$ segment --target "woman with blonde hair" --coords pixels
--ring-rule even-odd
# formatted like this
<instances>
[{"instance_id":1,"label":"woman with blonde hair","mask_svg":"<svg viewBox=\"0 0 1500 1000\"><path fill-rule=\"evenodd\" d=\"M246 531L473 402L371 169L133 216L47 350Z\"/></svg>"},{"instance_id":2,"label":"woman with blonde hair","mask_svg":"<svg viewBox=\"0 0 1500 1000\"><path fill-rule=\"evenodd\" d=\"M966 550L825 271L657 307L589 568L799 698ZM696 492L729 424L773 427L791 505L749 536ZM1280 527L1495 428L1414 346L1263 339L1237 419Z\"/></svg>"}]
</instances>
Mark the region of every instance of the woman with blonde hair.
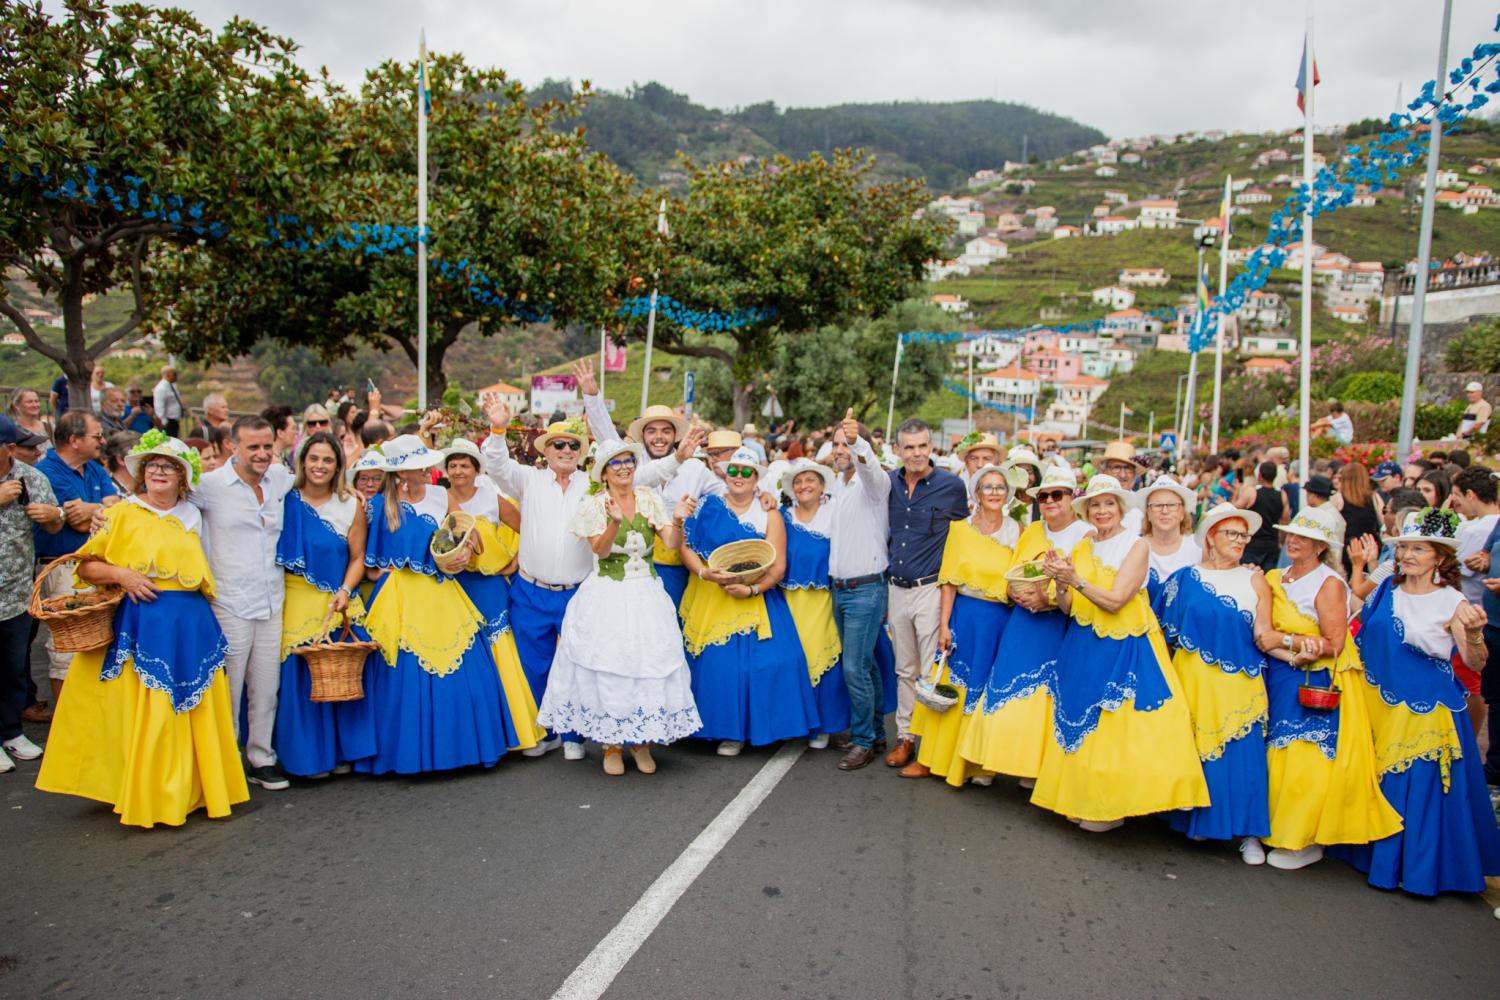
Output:
<instances>
[{"instance_id":1,"label":"woman with blonde hair","mask_svg":"<svg viewBox=\"0 0 1500 1000\"><path fill-rule=\"evenodd\" d=\"M1148 543L1148 564L1147 593L1152 602L1156 601L1167 578L1180 569L1197 564L1202 555L1202 542L1193 536L1193 514L1196 504L1195 495L1169 475L1163 475L1150 484L1136 491L1136 498L1145 515L1141 533Z\"/></svg>"},{"instance_id":2,"label":"woman with blonde hair","mask_svg":"<svg viewBox=\"0 0 1500 1000\"><path fill-rule=\"evenodd\" d=\"M47 440L40 446L42 453L50 448L53 435L52 421L41 414L41 402L39 392L32 388L23 386L12 391L7 411L16 425Z\"/></svg>"}]
</instances>

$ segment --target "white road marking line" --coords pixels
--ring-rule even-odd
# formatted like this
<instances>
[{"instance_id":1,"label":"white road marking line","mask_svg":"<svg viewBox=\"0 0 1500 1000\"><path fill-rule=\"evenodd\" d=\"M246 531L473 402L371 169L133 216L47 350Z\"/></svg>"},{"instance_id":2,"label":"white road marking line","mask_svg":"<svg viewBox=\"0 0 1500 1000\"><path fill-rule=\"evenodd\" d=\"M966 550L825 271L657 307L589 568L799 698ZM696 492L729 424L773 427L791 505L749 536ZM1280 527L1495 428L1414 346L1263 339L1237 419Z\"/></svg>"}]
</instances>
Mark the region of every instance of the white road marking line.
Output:
<instances>
[{"instance_id":1,"label":"white road marking line","mask_svg":"<svg viewBox=\"0 0 1500 1000\"><path fill-rule=\"evenodd\" d=\"M784 777L806 749L806 741L798 740L784 744L741 790L664 871L554 993L551 1000L598 1000L607 989L684 893Z\"/></svg>"}]
</instances>

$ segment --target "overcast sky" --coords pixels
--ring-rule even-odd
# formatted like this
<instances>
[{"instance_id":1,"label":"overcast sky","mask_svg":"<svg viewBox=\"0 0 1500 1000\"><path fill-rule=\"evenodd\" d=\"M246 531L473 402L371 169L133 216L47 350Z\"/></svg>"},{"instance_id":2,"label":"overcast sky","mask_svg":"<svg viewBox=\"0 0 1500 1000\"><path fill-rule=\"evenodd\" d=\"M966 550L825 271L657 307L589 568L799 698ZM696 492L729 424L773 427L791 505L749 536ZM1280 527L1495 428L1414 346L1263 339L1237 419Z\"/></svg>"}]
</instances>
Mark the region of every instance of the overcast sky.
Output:
<instances>
[{"instance_id":1,"label":"overcast sky","mask_svg":"<svg viewBox=\"0 0 1500 1000\"><path fill-rule=\"evenodd\" d=\"M653 79L706 105L730 109L770 99L786 108L869 101L1000 98L1063 114L1117 137L1208 128L1267 129L1296 125L1295 85L1307 0L899 0L237 0L177 0L216 27L236 13L298 40L307 66L326 65L341 82L356 83L366 68L388 58L413 58L420 27L433 51L461 50L473 64L500 66L529 85L548 77L592 80L596 86L616 90ZM1317 90L1318 120L1331 123L1390 113L1402 81L1407 101L1435 71L1441 0L1316 0L1315 50L1323 83ZM1460 58L1480 42L1497 41L1495 2L1455 0L1450 58Z\"/></svg>"}]
</instances>

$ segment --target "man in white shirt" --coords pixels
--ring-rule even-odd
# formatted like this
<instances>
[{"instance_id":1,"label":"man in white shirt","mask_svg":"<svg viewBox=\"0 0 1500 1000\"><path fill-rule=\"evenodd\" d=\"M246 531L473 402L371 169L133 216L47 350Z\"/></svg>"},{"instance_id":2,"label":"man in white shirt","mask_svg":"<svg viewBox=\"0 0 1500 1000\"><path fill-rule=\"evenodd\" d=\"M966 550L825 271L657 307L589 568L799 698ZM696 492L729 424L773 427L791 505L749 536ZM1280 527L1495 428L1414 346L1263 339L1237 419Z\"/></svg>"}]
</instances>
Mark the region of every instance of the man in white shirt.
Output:
<instances>
[{"instance_id":1,"label":"man in white shirt","mask_svg":"<svg viewBox=\"0 0 1500 1000\"><path fill-rule=\"evenodd\" d=\"M184 412L181 396L175 386L178 376L177 370L171 364L161 368L161 378L152 391L155 414L167 434L174 437L181 437L181 422Z\"/></svg>"},{"instance_id":2,"label":"man in white shirt","mask_svg":"<svg viewBox=\"0 0 1500 1000\"><path fill-rule=\"evenodd\" d=\"M594 567L595 556L587 541L576 536L571 529L580 505L589 493L589 478L579 467L589 444L582 421L553 423L534 443L547 462L544 470L517 463L509 454L505 431L511 418L508 406L496 399L484 408L492 430L481 447L486 473L502 492L516 501L522 511L517 573L511 586L511 622L522 666L538 704L543 698L564 615L574 593ZM671 479L679 468L684 449L696 448L697 437L689 435L678 452L644 466L637 474L636 484L652 488ZM563 743L565 755L570 761L584 758L582 738L575 733L555 735L522 754L539 757Z\"/></svg>"},{"instance_id":3,"label":"man in white shirt","mask_svg":"<svg viewBox=\"0 0 1500 1000\"><path fill-rule=\"evenodd\" d=\"M1492 406L1484 397L1484 385L1477 381L1470 381L1465 387L1467 407L1456 432L1456 436L1465 440L1485 432L1488 428L1492 413Z\"/></svg>"},{"instance_id":4,"label":"man in white shirt","mask_svg":"<svg viewBox=\"0 0 1500 1000\"><path fill-rule=\"evenodd\" d=\"M1490 572L1489 557L1485 544L1500 519L1500 506L1495 475L1490 469L1471 465L1453 480L1450 506L1466 518L1457 531L1457 558L1460 565L1460 587L1466 600L1480 605L1486 592L1483 580L1498 574Z\"/></svg>"},{"instance_id":5,"label":"man in white shirt","mask_svg":"<svg viewBox=\"0 0 1500 1000\"><path fill-rule=\"evenodd\" d=\"M885 750L882 679L875 658L875 647L886 615L887 593L885 574L888 562L887 535L890 477L880 466L868 432L857 422L851 408L834 432L830 456L837 474L831 491L830 555L829 560L835 623L841 636L844 676L851 703L851 725L848 749L837 765L848 772L865 767Z\"/></svg>"},{"instance_id":6,"label":"man in white shirt","mask_svg":"<svg viewBox=\"0 0 1500 1000\"><path fill-rule=\"evenodd\" d=\"M257 414L236 419L229 434L233 449L231 461L202 477L200 486L187 497L202 513L205 545L217 592L211 606L228 641L227 673L237 731L242 698L247 700L248 731L244 735L248 780L269 790L285 789L290 783L278 764L272 741L280 681L284 571L276 564L276 552L282 527L284 499L292 484L292 473L274 460L274 433L269 423Z\"/></svg>"}]
</instances>

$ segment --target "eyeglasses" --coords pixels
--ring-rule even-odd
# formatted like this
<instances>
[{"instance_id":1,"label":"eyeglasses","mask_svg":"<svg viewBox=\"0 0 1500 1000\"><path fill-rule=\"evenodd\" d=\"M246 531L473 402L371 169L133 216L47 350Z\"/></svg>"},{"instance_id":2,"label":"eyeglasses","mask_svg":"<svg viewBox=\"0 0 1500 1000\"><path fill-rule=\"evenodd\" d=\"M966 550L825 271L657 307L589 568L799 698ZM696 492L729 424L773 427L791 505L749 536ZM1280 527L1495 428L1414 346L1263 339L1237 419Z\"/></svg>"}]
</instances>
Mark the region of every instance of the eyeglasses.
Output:
<instances>
[{"instance_id":1,"label":"eyeglasses","mask_svg":"<svg viewBox=\"0 0 1500 1000\"><path fill-rule=\"evenodd\" d=\"M168 460L156 460L144 463L143 470L148 472L169 473L174 473L178 471L178 466L174 461Z\"/></svg>"},{"instance_id":2,"label":"eyeglasses","mask_svg":"<svg viewBox=\"0 0 1500 1000\"><path fill-rule=\"evenodd\" d=\"M309 427L327 427L331 426L331 420L308 420L304 423Z\"/></svg>"},{"instance_id":3,"label":"eyeglasses","mask_svg":"<svg viewBox=\"0 0 1500 1000\"><path fill-rule=\"evenodd\" d=\"M1233 529L1221 529L1218 533L1231 542L1248 542L1252 536L1249 532Z\"/></svg>"},{"instance_id":4,"label":"eyeglasses","mask_svg":"<svg viewBox=\"0 0 1500 1000\"><path fill-rule=\"evenodd\" d=\"M568 439L560 439L552 441L550 446L559 451L565 450L580 451L582 447L581 443L576 440Z\"/></svg>"},{"instance_id":5,"label":"eyeglasses","mask_svg":"<svg viewBox=\"0 0 1500 1000\"><path fill-rule=\"evenodd\" d=\"M758 475L757 470L750 468L734 466L727 468L725 473L728 478L736 478L753 479Z\"/></svg>"},{"instance_id":6,"label":"eyeglasses","mask_svg":"<svg viewBox=\"0 0 1500 1000\"><path fill-rule=\"evenodd\" d=\"M1178 510L1182 509L1183 505L1180 500L1171 502L1153 503L1148 503L1146 507L1148 511L1165 511Z\"/></svg>"},{"instance_id":7,"label":"eyeglasses","mask_svg":"<svg viewBox=\"0 0 1500 1000\"><path fill-rule=\"evenodd\" d=\"M612 470L627 469L633 469L637 463L633 457L624 457L609 460L606 464L606 468Z\"/></svg>"},{"instance_id":8,"label":"eyeglasses","mask_svg":"<svg viewBox=\"0 0 1500 1000\"><path fill-rule=\"evenodd\" d=\"M985 494L1004 494L1008 493L1008 487L996 484L981 485L977 488L977 492Z\"/></svg>"},{"instance_id":9,"label":"eyeglasses","mask_svg":"<svg viewBox=\"0 0 1500 1000\"><path fill-rule=\"evenodd\" d=\"M1072 491L1060 490L1049 490L1040 492L1036 494L1038 500L1043 503L1060 502L1072 499L1073 495Z\"/></svg>"}]
</instances>

